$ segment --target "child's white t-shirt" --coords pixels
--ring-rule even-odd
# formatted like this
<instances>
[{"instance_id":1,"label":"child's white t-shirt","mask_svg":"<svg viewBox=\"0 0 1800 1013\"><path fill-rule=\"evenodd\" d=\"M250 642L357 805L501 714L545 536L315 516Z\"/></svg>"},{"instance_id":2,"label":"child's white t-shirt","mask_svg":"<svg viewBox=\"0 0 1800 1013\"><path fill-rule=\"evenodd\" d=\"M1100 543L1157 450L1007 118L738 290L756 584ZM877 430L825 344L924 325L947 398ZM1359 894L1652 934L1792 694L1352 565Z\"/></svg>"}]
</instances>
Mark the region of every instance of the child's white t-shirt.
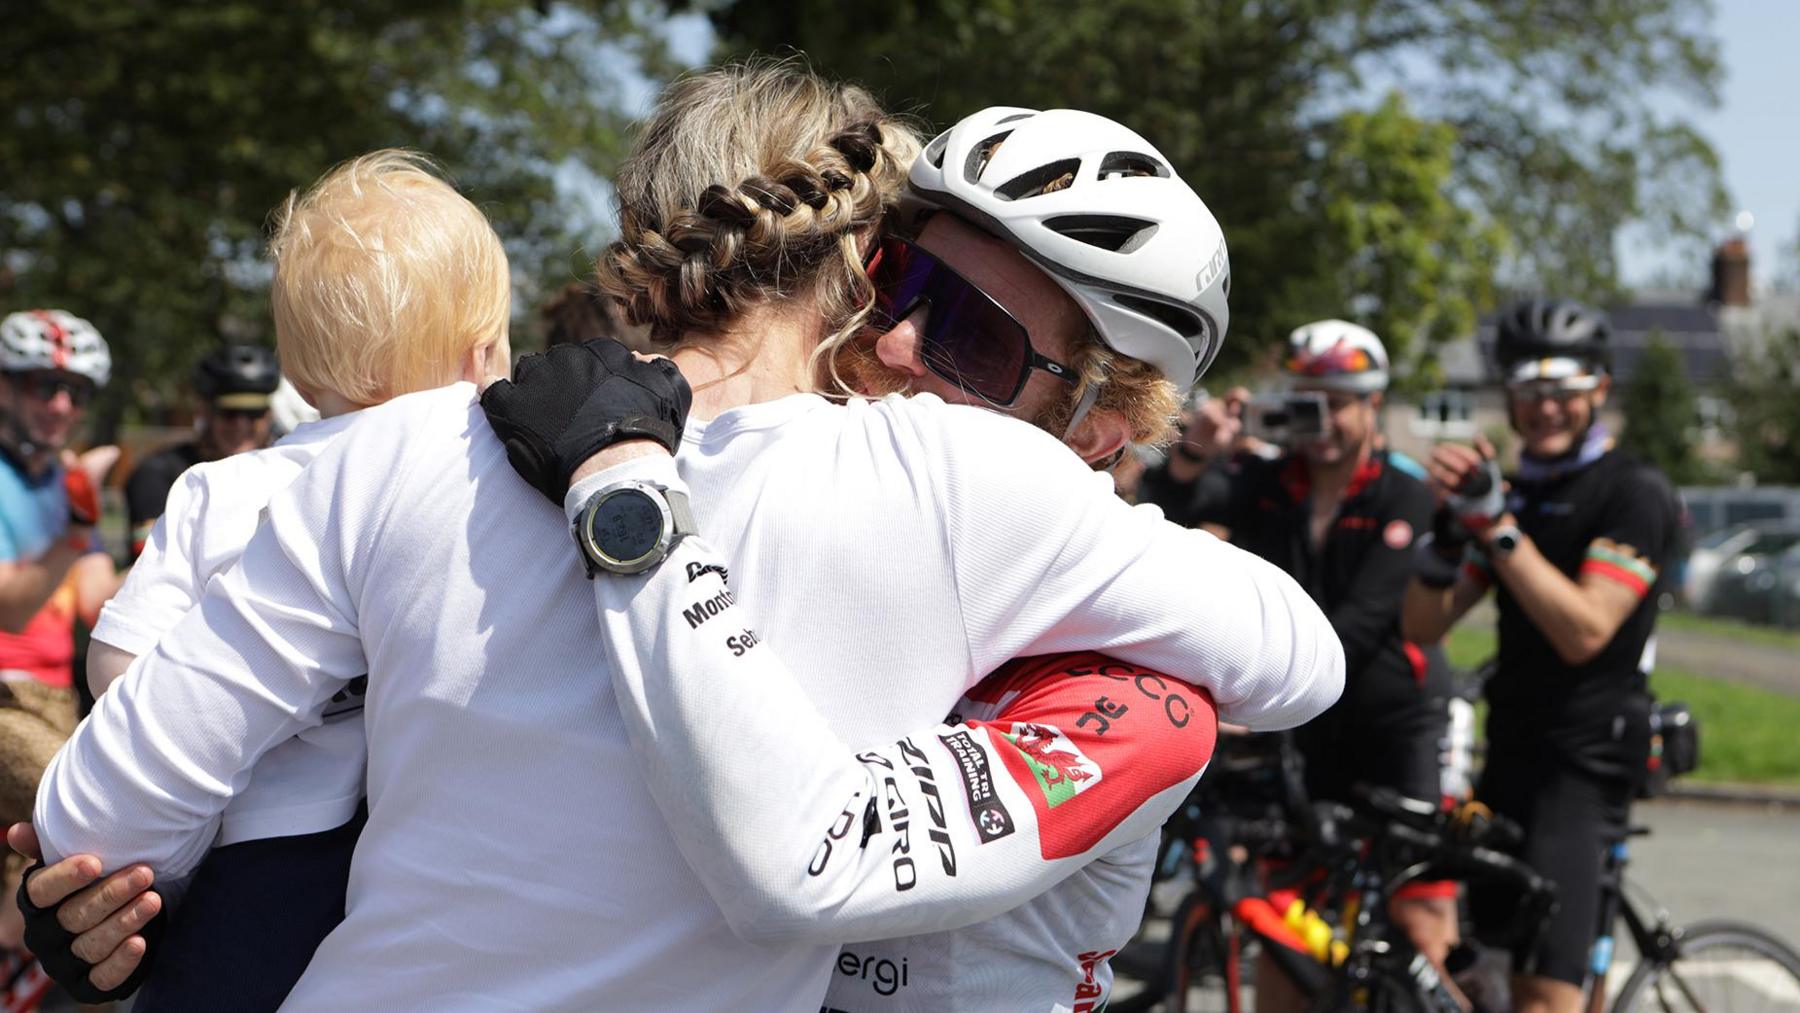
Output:
<instances>
[{"instance_id":1,"label":"child's white t-shirt","mask_svg":"<svg viewBox=\"0 0 1800 1013\"><path fill-rule=\"evenodd\" d=\"M209 581L234 565L261 522L269 499L289 484L355 417L347 415L301 425L272 447L195 465L178 478L145 549L116 596L104 606L91 638L134 655L144 655L199 602ZM254 767L249 785L224 809L217 844L321 832L341 826L352 818L363 795L367 752L362 710L362 684L358 681L326 710L323 723L272 749Z\"/></svg>"}]
</instances>

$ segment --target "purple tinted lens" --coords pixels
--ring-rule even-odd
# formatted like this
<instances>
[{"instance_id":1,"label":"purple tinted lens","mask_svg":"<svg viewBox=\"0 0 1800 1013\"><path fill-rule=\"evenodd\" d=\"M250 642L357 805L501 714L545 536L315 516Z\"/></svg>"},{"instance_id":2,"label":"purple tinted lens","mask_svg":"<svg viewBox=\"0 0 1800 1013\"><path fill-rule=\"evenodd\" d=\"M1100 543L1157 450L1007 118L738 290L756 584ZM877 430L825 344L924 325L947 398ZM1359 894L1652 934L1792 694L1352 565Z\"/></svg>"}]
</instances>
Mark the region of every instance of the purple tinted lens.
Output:
<instances>
[{"instance_id":1,"label":"purple tinted lens","mask_svg":"<svg viewBox=\"0 0 1800 1013\"><path fill-rule=\"evenodd\" d=\"M920 351L924 363L942 378L991 402L1008 406L1015 400L1023 384L1029 339L1022 326L981 290L919 248L903 241L891 240L883 246L883 258L875 278L878 290L877 309L896 323L923 302L929 304Z\"/></svg>"}]
</instances>

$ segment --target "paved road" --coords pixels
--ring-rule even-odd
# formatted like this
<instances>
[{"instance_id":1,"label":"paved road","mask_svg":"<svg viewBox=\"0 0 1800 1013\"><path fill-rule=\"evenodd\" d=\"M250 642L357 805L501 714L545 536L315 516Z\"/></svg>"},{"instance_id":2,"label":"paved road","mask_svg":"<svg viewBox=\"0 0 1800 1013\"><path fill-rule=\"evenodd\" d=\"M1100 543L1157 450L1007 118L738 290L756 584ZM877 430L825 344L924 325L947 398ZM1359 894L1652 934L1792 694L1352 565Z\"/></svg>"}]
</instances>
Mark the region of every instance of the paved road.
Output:
<instances>
[{"instance_id":1,"label":"paved road","mask_svg":"<svg viewBox=\"0 0 1800 1013\"><path fill-rule=\"evenodd\" d=\"M1638 807L1634 817L1655 832L1633 843L1632 878L1648 889L1680 922L1704 918L1728 917L1754 921L1800 946L1800 808L1770 808L1684 802L1661 802Z\"/></svg>"},{"instance_id":2,"label":"paved road","mask_svg":"<svg viewBox=\"0 0 1800 1013\"><path fill-rule=\"evenodd\" d=\"M1668 628L1657 631L1658 662L1697 673L1741 682L1788 695L1800 696L1800 656L1793 651L1775 645L1743 641L1729 637L1689 630Z\"/></svg>"}]
</instances>

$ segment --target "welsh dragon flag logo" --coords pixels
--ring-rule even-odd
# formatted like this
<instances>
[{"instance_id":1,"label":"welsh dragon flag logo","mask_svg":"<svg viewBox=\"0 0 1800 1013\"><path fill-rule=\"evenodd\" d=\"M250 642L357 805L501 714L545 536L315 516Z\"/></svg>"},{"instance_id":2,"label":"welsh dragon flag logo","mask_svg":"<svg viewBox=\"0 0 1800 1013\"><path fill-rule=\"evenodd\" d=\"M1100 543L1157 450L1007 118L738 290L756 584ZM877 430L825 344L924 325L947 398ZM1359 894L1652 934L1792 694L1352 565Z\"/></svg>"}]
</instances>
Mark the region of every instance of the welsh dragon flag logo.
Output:
<instances>
[{"instance_id":1,"label":"welsh dragon flag logo","mask_svg":"<svg viewBox=\"0 0 1800 1013\"><path fill-rule=\"evenodd\" d=\"M1089 758L1055 726L1035 723L1014 723L1010 733L1002 733L1003 737L1013 744L1023 756L1049 808L1056 807L1100 783L1103 774L1100 766Z\"/></svg>"}]
</instances>

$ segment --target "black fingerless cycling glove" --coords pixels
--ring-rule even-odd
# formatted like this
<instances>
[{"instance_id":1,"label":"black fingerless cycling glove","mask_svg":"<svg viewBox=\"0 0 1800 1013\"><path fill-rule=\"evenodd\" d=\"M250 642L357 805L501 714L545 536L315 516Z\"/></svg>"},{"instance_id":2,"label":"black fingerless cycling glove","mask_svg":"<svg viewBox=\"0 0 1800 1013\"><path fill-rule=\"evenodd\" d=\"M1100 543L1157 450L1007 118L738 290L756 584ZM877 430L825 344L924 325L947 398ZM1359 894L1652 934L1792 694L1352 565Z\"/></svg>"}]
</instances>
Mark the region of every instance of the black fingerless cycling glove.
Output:
<instances>
[{"instance_id":1,"label":"black fingerless cycling glove","mask_svg":"<svg viewBox=\"0 0 1800 1013\"><path fill-rule=\"evenodd\" d=\"M520 360L513 380L497 380L482 394L481 405L519 475L561 508L571 475L581 464L611 444L633 438L652 438L674 454L691 405L691 390L673 362L665 358L641 360L619 342L608 339L552 347L549 351Z\"/></svg>"}]
</instances>

